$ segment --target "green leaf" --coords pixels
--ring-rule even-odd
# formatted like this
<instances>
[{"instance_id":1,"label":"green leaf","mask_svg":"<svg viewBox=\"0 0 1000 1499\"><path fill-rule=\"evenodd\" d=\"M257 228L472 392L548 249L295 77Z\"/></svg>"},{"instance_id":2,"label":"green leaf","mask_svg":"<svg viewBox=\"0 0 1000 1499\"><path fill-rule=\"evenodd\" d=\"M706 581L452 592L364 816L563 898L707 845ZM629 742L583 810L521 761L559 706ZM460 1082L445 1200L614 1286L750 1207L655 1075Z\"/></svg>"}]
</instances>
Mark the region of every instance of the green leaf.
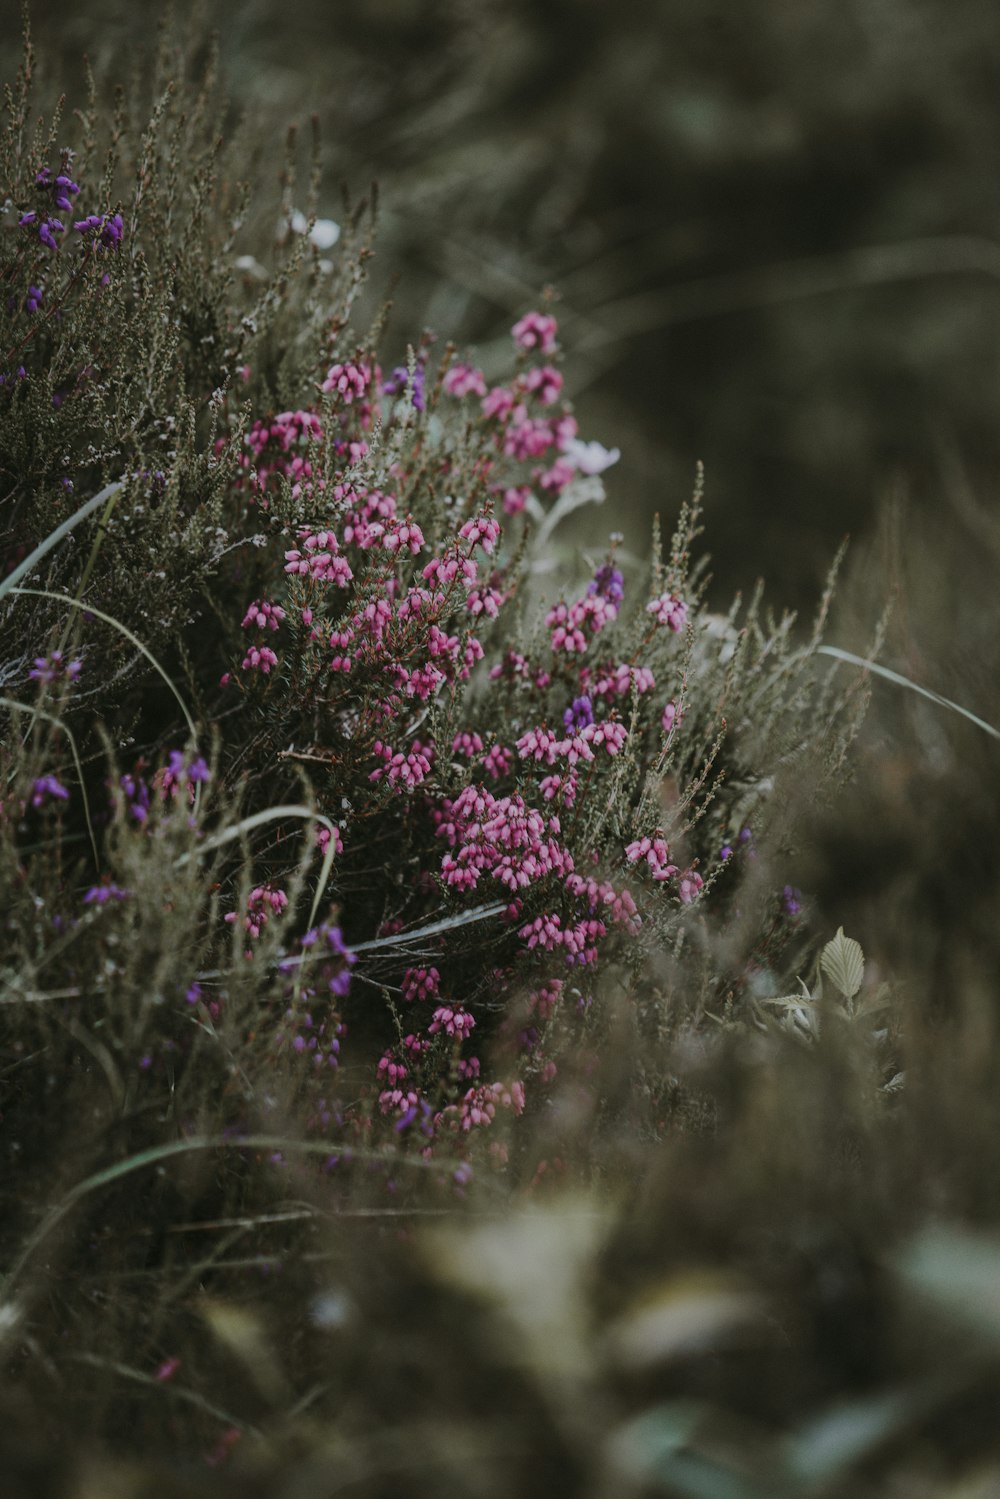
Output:
<instances>
[{"instance_id":1,"label":"green leaf","mask_svg":"<svg viewBox=\"0 0 1000 1499\"><path fill-rule=\"evenodd\" d=\"M861 987L864 975L864 953L858 942L845 936L843 927L839 927L836 935L824 948L820 959L822 971L846 999L853 999Z\"/></svg>"}]
</instances>

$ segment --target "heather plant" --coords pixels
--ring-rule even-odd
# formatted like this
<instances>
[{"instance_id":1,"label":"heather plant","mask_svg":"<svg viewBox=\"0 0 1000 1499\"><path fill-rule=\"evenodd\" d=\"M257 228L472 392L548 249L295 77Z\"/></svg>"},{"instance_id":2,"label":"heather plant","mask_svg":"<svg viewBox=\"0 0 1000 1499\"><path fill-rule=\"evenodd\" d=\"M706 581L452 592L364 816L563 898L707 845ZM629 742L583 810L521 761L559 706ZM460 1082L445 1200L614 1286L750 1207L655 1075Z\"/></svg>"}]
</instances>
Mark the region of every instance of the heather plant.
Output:
<instances>
[{"instance_id":1,"label":"heather plant","mask_svg":"<svg viewBox=\"0 0 1000 1499\"><path fill-rule=\"evenodd\" d=\"M615 451L581 433L563 392L558 317L546 299L514 322L506 370L488 379L474 359L426 334L388 353L387 316L360 330L349 319L368 253L363 214L347 214L335 257L286 168L275 236L252 238L238 154L218 144L214 80L174 74L166 33L151 78L104 116L96 90L74 124L31 117L32 50L5 102L3 302L0 833L4 1200L1 1327L7 1371L34 1413L72 1382L82 1425L112 1447L182 1448L217 1466L252 1446L257 1462L332 1421L357 1482L386 1404L399 1415L400 1466L422 1448L413 1433L466 1396L452 1318L484 1328L476 1390L501 1366L527 1449L550 1448L569 1485L608 1464L607 1492L712 1492L683 1463L700 1426L675 1409L649 1430L628 1425L632 1407L673 1396L686 1338L614 1290L655 1282L655 1245L600 1230L517 1302L507 1266L533 1260L541 1216L520 1241L511 1200L546 1199L552 1182L587 1194L597 1217L641 1209L679 1267L731 1232L757 1292L727 1284L692 1325L761 1336L765 1301L791 1353L746 1397L733 1360L693 1371L707 1427L737 1419L797 1430L792 1394L816 1351L778 1289L792 1256L773 1238L783 1192L806 1258L811 1222L837 1212L897 1127L909 1056L919 1131L958 1128L927 1082L933 1047L845 934L817 942L789 870L803 790L816 803L842 774L866 695L821 649L831 589L810 632L765 611L759 589L722 616L707 609L701 480L646 556L615 531L593 556L571 542L574 514L613 495ZM760 1492L820 1492L834 1480L819 1427L793 1449L758 1441ZM920 1172L907 1146L897 1183L873 1165L846 1233L867 1276L875 1240ZM521 1353L498 1360L479 1295L507 1301ZM375 1337L391 1350L385 1380L359 1378ZM468 1207L495 1220L467 1241L450 1221ZM407 1294L441 1312L446 1353ZM414 1234L424 1216L443 1220L439 1238ZM593 1321L573 1330L577 1290ZM672 1199L659 1162L682 1181Z\"/></svg>"}]
</instances>

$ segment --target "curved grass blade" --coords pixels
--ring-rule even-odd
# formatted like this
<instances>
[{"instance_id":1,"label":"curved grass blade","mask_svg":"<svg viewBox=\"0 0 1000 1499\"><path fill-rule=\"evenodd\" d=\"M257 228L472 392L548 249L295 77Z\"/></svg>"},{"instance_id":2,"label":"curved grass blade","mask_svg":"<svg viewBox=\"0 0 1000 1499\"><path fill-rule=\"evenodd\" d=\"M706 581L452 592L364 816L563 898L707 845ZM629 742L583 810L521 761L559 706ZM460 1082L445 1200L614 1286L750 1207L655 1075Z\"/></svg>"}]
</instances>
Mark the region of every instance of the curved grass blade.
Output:
<instances>
[{"instance_id":1,"label":"curved grass blade","mask_svg":"<svg viewBox=\"0 0 1000 1499\"><path fill-rule=\"evenodd\" d=\"M198 735L194 720L186 704L169 675L145 645L124 625L92 604L85 604L66 595L43 589L15 587L12 591L17 594L43 597L89 613L118 630L150 663L167 685L178 703L184 716L192 743L197 747ZM0 583L0 592L4 586Z\"/></svg>"},{"instance_id":2,"label":"curved grass blade","mask_svg":"<svg viewBox=\"0 0 1000 1499\"><path fill-rule=\"evenodd\" d=\"M123 481L117 480L106 486L57 527L9 574L0 583L0 598L11 592L20 592L17 586L21 578L29 574L40 561L77 525L97 509L104 501L108 500L122 487Z\"/></svg>"},{"instance_id":3,"label":"curved grass blade","mask_svg":"<svg viewBox=\"0 0 1000 1499\"><path fill-rule=\"evenodd\" d=\"M900 674L869 660L832 646L817 647L817 652L870 671L886 680L903 687L927 699L960 715L996 739L1000 740L999 730L967 709L947 698L915 683Z\"/></svg>"},{"instance_id":4,"label":"curved grass blade","mask_svg":"<svg viewBox=\"0 0 1000 1499\"><path fill-rule=\"evenodd\" d=\"M250 815L234 825L208 838L193 851L183 855L176 861L176 867L180 867L195 857L214 850L238 838L243 834L278 819L291 816L320 823L329 831L330 837L322 865L307 924L308 928L312 928L318 908L327 884L335 855L335 827L327 817L302 804L290 804L264 810Z\"/></svg>"},{"instance_id":5,"label":"curved grass blade","mask_svg":"<svg viewBox=\"0 0 1000 1499\"><path fill-rule=\"evenodd\" d=\"M280 1151L299 1154L328 1156L335 1153L329 1140L291 1139L283 1136L249 1135L244 1137L222 1136L195 1136L152 1147L97 1171L70 1189L59 1203L47 1213L38 1226L28 1237L20 1253L2 1280L5 1295L18 1280L28 1262L40 1245L83 1198L105 1186L111 1185L141 1170L183 1154L207 1150L238 1149ZM394 1167L405 1165L421 1170L431 1169L432 1164L421 1157L351 1148L352 1159L371 1161L392 1161Z\"/></svg>"},{"instance_id":6,"label":"curved grass blade","mask_svg":"<svg viewBox=\"0 0 1000 1499\"><path fill-rule=\"evenodd\" d=\"M66 735L74 761L81 792L87 829L95 864L95 869L99 871L101 862L94 833L86 790L83 779L82 765L74 736L65 723L58 717L35 707L27 705L6 697L0 697L0 705L45 719L60 728Z\"/></svg>"}]
</instances>

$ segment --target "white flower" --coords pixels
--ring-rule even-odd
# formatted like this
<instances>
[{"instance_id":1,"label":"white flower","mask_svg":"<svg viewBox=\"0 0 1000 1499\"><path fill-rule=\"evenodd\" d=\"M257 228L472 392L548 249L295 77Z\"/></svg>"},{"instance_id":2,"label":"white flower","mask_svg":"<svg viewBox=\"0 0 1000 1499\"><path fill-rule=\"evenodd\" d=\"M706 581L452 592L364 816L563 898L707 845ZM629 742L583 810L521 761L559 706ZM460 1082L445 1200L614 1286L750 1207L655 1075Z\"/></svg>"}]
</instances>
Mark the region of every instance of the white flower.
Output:
<instances>
[{"instance_id":1,"label":"white flower","mask_svg":"<svg viewBox=\"0 0 1000 1499\"><path fill-rule=\"evenodd\" d=\"M323 218L317 219L310 232L307 216L297 209L292 212L289 222L294 233L301 234L309 233L310 242L320 250L328 250L338 242L341 235L340 225L335 220Z\"/></svg>"},{"instance_id":2,"label":"white flower","mask_svg":"<svg viewBox=\"0 0 1000 1499\"><path fill-rule=\"evenodd\" d=\"M562 450L564 456L580 473L590 476L598 475L617 462L621 456L619 448L608 450L601 443L594 441L588 443L575 438L569 438L564 442Z\"/></svg>"}]
</instances>

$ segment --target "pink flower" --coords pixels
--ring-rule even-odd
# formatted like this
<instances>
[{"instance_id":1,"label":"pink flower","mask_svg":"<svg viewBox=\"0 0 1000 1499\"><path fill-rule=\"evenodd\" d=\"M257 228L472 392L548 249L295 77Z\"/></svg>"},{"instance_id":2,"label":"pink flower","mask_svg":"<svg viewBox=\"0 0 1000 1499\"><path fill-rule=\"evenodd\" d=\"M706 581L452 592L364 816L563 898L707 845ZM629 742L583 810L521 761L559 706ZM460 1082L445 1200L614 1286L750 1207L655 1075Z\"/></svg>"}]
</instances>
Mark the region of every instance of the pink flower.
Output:
<instances>
[{"instance_id":1,"label":"pink flower","mask_svg":"<svg viewBox=\"0 0 1000 1499\"><path fill-rule=\"evenodd\" d=\"M469 595L466 606L468 612L473 618L477 618L481 615L491 619L496 618L503 601L503 594L492 587L485 586L474 589Z\"/></svg>"},{"instance_id":2,"label":"pink flower","mask_svg":"<svg viewBox=\"0 0 1000 1499\"><path fill-rule=\"evenodd\" d=\"M401 986L403 1000L410 1001L433 998L439 992L440 982L440 974L436 967L407 968Z\"/></svg>"},{"instance_id":3,"label":"pink flower","mask_svg":"<svg viewBox=\"0 0 1000 1499\"><path fill-rule=\"evenodd\" d=\"M683 718L683 711L678 709L677 704L671 700L666 703L661 716L661 727L664 734L667 738L671 736L675 728L679 726Z\"/></svg>"},{"instance_id":4,"label":"pink flower","mask_svg":"<svg viewBox=\"0 0 1000 1499\"><path fill-rule=\"evenodd\" d=\"M557 320L553 316L535 311L531 311L524 315L512 328L512 336L518 348L525 350L539 349L545 355L553 353L556 347Z\"/></svg>"},{"instance_id":5,"label":"pink flower","mask_svg":"<svg viewBox=\"0 0 1000 1499\"><path fill-rule=\"evenodd\" d=\"M444 378L443 387L447 393L459 398L471 395L486 397L487 393L485 381L481 371L465 363L457 363L449 369Z\"/></svg>"},{"instance_id":6,"label":"pink flower","mask_svg":"<svg viewBox=\"0 0 1000 1499\"><path fill-rule=\"evenodd\" d=\"M632 863L644 861L651 870L653 879L657 881L664 881L674 876L679 872L676 866L669 863L669 847L660 835L653 838L647 837L635 840L626 847L625 854L628 861Z\"/></svg>"},{"instance_id":7,"label":"pink flower","mask_svg":"<svg viewBox=\"0 0 1000 1499\"><path fill-rule=\"evenodd\" d=\"M331 830L321 825L317 828L316 837L316 845L324 856L330 844L331 838ZM335 855L343 854L343 844L339 828L334 824L332 835Z\"/></svg>"},{"instance_id":8,"label":"pink flower","mask_svg":"<svg viewBox=\"0 0 1000 1499\"><path fill-rule=\"evenodd\" d=\"M483 751L483 742L478 733L465 731L454 737L452 745L453 753L462 755L470 759Z\"/></svg>"},{"instance_id":9,"label":"pink flower","mask_svg":"<svg viewBox=\"0 0 1000 1499\"><path fill-rule=\"evenodd\" d=\"M533 759L549 765L554 764L557 757L557 738L548 728L534 727L521 736L515 743L520 759Z\"/></svg>"},{"instance_id":10,"label":"pink flower","mask_svg":"<svg viewBox=\"0 0 1000 1499\"><path fill-rule=\"evenodd\" d=\"M285 618L285 610L279 605L263 601L254 601L249 607L242 621L242 628L246 629L255 626L261 629L268 628L276 631L279 627L279 622Z\"/></svg>"},{"instance_id":11,"label":"pink flower","mask_svg":"<svg viewBox=\"0 0 1000 1499\"><path fill-rule=\"evenodd\" d=\"M658 624L665 626L675 633L682 631L685 625L688 613L686 604L675 594L665 594L647 604L646 610L654 616Z\"/></svg>"},{"instance_id":12,"label":"pink flower","mask_svg":"<svg viewBox=\"0 0 1000 1499\"><path fill-rule=\"evenodd\" d=\"M531 493L530 487L526 486L509 487L504 490L502 503L505 515L511 516L521 513L525 508Z\"/></svg>"},{"instance_id":13,"label":"pink flower","mask_svg":"<svg viewBox=\"0 0 1000 1499\"><path fill-rule=\"evenodd\" d=\"M500 744L492 745L484 757L484 768L489 775L498 780L509 772L514 758L510 749Z\"/></svg>"},{"instance_id":14,"label":"pink flower","mask_svg":"<svg viewBox=\"0 0 1000 1499\"><path fill-rule=\"evenodd\" d=\"M515 395L507 386L497 386L490 390L480 403L484 416L501 420L506 420L515 405Z\"/></svg>"},{"instance_id":15,"label":"pink flower","mask_svg":"<svg viewBox=\"0 0 1000 1499\"><path fill-rule=\"evenodd\" d=\"M241 664L243 670L258 669L264 674L268 674L272 668L278 664L278 658L274 651L267 647L250 646Z\"/></svg>"},{"instance_id":16,"label":"pink flower","mask_svg":"<svg viewBox=\"0 0 1000 1499\"><path fill-rule=\"evenodd\" d=\"M563 378L559 370L550 365L529 369L522 377L522 386L527 393L536 395L541 404L546 405L550 404L558 397L563 385Z\"/></svg>"},{"instance_id":17,"label":"pink flower","mask_svg":"<svg viewBox=\"0 0 1000 1499\"><path fill-rule=\"evenodd\" d=\"M383 548L391 553L408 550L414 556L418 554L425 544L423 534L418 524L408 515L404 523L395 522L386 530L382 540Z\"/></svg>"},{"instance_id":18,"label":"pink flower","mask_svg":"<svg viewBox=\"0 0 1000 1499\"><path fill-rule=\"evenodd\" d=\"M500 523L491 515L483 514L471 518L462 525L458 534L473 546L479 545L487 554L492 552L501 533Z\"/></svg>"},{"instance_id":19,"label":"pink flower","mask_svg":"<svg viewBox=\"0 0 1000 1499\"><path fill-rule=\"evenodd\" d=\"M363 398L367 390L371 377L370 369L365 363L335 363L329 370L321 388L324 393L335 392L347 404L351 404L354 400Z\"/></svg>"},{"instance_id":20,"label":"pink flower","mask_svg":"<svg viewBox=\"0 0 1000 1499\"><path fill-rule=\"evenodd\" d=\"M475 1018L460 1007L440 1006L434 1011L431 1023L428 1027L428 1034L435 1034L443 1030L449 1037L463 1039L469 1035L476 1025Z\"/></svg>"}]
</instances>

